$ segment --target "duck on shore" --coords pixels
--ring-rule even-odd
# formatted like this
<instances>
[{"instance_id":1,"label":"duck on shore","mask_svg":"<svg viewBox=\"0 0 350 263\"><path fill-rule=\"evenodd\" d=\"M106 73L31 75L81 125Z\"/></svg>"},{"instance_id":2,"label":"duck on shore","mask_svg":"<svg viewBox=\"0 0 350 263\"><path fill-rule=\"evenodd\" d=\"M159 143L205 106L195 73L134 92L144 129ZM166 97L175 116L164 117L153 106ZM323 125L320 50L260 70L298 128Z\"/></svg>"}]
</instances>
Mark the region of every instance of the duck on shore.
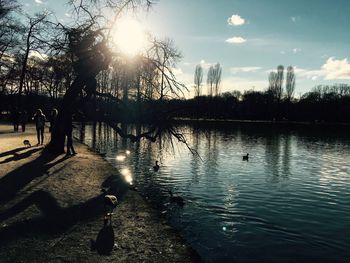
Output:
<instances>
[{"instance_id":1,"label":"duck on shore","mask_svg":"<svg viewBox=\"0 0 350 263\"><path fill-rule=\"evenodd\" d=\"M107 194L107 190L103 188L101 191L105 194L104 199L104 205L105 215L107 215L111 216L113 211L116 207L118 202L117 197L115 195L111 195Z\"/></svg>"},{"instance_id":2,"label":"duck on shore","mask_svg":"<svg viewBox=\"0 0 350 263\"><path fill-rule=\"evenodd\" d=\"M24 146L29 147L31 147L31 144L29 140L25 139L23 142Z\"/></svg>"},{"instance_id":3,"label":"duck on shore","mask_svg":"<svg viewBox=\"0 0 350 263\"><path fill-rule=\"evenodd\" d=\"M115 246L114 239L115 241L115 236L111 221L112 220L108 220L108 216L104 216L104 224L102 228L99 232L97 236L96 240L90 239L90 250L92 251L96 250L100 255L110 255L110 254Z\"/></svg>"}]
</instances>

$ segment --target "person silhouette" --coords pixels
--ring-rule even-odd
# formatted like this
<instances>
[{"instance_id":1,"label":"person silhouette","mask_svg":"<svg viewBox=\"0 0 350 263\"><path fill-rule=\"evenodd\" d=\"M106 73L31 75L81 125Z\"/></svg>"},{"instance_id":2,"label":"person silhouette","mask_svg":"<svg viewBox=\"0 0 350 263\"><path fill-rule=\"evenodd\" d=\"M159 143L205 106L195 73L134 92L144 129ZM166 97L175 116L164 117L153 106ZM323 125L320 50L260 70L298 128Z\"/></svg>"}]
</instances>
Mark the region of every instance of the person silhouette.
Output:
<instances>
[{"instance_id":1,"label":"person silhouette","mask_svg":"<svg viewBox=\"0 0 350 263\"><path fill-rule=\"evenodd\" d=\"M11 116L12 118L14 130L14 132L18 132L19 120L20 114L17 108L14 108L12 111L12 116Z\"/></svg>"},{"instance_id":2,"label":"person silhouette","mask_svg":"<svg viewBox=\"0 0 350 263\"><path fill-rule=\"evenodd\" d=\"M33 118L33 119L35 122L37 134L38 144L39 145L40 143L43 144L44 138L44 130L46 118L47 117L43 114L41 109L37 109L35 114ZM41 138L41 142L40 140Z\"/></svg>"},{"instance_id":3,"label":"person silhouette","mask_svg":"<svg viewBox=\"0 0 350 263\"><path fill-rule=\"evenodd\" d=\"M73 119L71 114L69 114L65 121L66 121L65 126L65 134L67 138L67 149L66 154L67 156L71 155L75 155L76 153L76 152L73 146L72 132L73 128L72 119Z\"/></svg>"},{"instance_id":4,"label":"person silhouette","mask_svg":"<svg viewBox=\"0 0 350 263\"><path fill-rule=\"evenodd\" d=\"M53 128L55 125L57 118L58 114L58 110L55 108L53 108L50 115L50 123L49 132L53 133L52 132Z\"/></svg>"},{"instance_id":5,"label":"person silhouette","mask_svg":"<svg viewBox=\"0 0 350 263\"><path fill-rule=\"evenodd\" d=\"M21 115L20 116L20 120L22 131L23 132L25 132L26 128L26 124L28 120L28 115L26 111L22 111Z\"/></svg>"}]
</instances>

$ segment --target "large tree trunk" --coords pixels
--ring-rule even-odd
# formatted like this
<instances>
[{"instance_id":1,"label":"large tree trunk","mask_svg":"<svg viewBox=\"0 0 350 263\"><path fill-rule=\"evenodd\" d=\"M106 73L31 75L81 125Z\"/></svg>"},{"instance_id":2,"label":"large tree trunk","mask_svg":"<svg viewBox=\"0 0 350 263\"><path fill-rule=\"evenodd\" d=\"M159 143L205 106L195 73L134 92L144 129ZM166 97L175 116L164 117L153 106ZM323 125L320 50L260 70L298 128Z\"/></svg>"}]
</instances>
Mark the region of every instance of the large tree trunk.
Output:
<instances>
[{"instance_id":1,"label":"large tree trunk","mask_svg":"<svg viewBox=\"0 0 350 263\"><path fill-rule=\"evenodd\" d=\"M52 129L51 140L47 148L50 152L59 153L64 153L65 137L65 133L67 125L70 125L73 107L76 99L87 81L88 77L80 75L78 75L65 94L58 113L56 124Z\"/></svg>"}]
</instances>

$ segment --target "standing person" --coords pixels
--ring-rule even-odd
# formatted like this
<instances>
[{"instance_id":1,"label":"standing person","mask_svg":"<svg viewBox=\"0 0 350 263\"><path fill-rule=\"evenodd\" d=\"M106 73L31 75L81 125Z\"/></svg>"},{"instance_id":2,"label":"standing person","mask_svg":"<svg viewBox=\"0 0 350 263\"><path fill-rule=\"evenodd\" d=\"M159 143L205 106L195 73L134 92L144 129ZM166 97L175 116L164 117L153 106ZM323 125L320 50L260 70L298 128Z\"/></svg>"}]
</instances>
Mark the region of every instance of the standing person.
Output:
<instances>
[{"instance_id":1,"label":"standing person","mask_svg":"<svg viewBox=\"0 0 350 263\"><path fill-rule=\"evenodd\" d=\"M72 119L72 115L70 115L70 116L66 118L65 129L65 134L67 138L67 149L66 154L67 156L71 155L75 155L76 153L76 152L73 146L72 132L73 128Z\"/></svg>"},{"instance_id":2,"label":"standing person","mask_svg":"<svg viewBox=\"0 0 350 263\"><path fill-rule=\"evenodd\" d=\"M19 120L20 115L18 109L16 108L14 108L12 112L12 119L14 128L14 132L18 132Z\"/></svg>"},{"instance_id":3,"label":"standing person","mask_svg":"<svg viewBox=\"0 0 350 263\"><path fill-rule=\"evenodd\" d=\"M37 132L38 146L40 143L40 137L41 139L41 145L43 144L44 138L44 130L46 118L47 117L43 114L41 109L37 109L37 110L33 118L35 122Z\"/></svg>"},{"instance_id":4,"label":"standing person","mask_svg":"<svg viewBox=\"0 0 350 263\"><path fill-rule=\"evenodd\" d=\"M58 114L58 110L55 108L53 108L50 115L50 123L49 132L53 133L52 132L53 128L55 125L57 118Z\"/></svg>"},{"instance_id":5,"label":"standing person","mask_svg":"<svg viewBox=\"0 0 350 263\"><path fill-rule=\"evenodd\" d=\"M28 120L28 115L26 111L22 111L20 118L21 128L22 126L22 132L25 132L26 126L26 124Z\"/></svg>"}]
</instances>

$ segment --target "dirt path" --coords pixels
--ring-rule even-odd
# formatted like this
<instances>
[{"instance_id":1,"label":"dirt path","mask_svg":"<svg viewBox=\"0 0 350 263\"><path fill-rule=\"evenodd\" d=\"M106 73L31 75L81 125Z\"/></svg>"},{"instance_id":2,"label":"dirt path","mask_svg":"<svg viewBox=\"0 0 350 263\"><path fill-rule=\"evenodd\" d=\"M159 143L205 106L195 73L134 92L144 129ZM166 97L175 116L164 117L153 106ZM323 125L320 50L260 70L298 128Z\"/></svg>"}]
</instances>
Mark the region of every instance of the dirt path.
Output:
<instances>
[{"instance_id":1,"label":"dirt path","mask_svg":"<svg viewBox=\"0 0 350 263\"><path fill-rule=\"evenodd\" d=\"M24 147L23 140L28 139L32 144L36 145L35 129L31 124L25 133L13 133L10 125L0 124L0 262L190 262L199 261L198 256L170 226L160 217L159 212L154 209L136 192L128 189L127 185L122 182L117 170L110 165L98 155L90 151L86 146L76 143L77 156L69 157L62 155L42 154L43 146ZM95 239L103 225L103 195L100 190L102 186L108 188L111 193L117 195L120 201L113 216L113 227L117 246L109 256L101 256L95 251L90 251L90 239ZM46 133L45 143L47 143L50 135Z\"/></svg>"}]
</instances>

